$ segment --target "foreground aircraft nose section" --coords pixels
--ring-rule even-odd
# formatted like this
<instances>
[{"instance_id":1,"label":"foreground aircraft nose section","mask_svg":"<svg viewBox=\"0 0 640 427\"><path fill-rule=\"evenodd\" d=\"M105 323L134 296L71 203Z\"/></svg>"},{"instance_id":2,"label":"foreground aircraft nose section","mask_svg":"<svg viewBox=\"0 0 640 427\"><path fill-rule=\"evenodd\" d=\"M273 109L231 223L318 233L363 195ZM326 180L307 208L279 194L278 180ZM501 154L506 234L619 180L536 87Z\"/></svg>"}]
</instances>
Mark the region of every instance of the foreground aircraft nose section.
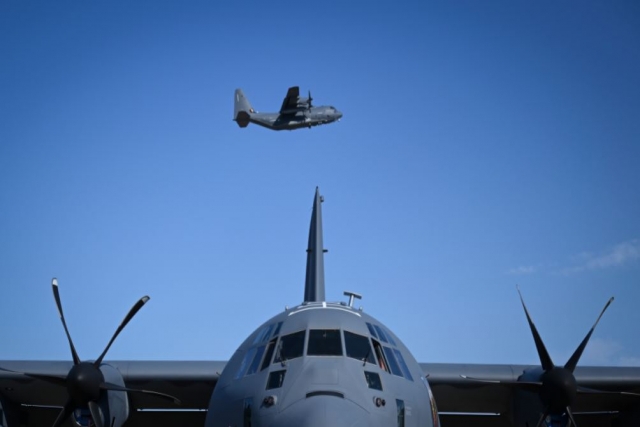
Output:
<instances>
[{"instance_id":1,"label":"foreground aircraft nose section","mask_svg":"<svg viewBox=\"0 0 640 427\"><path fill-rule=\"evenodd\" d=\"M272 423L267 424L268 427L286 427L290 426L303 427L367 427L377 425L369 412L355 403L341 396L318 392L318 394L312 395L301 400L285 409L276 417Z\"/></svg>"},{"instance_id":2,"label":"foreground aircraft nose section","mask_svg":"<svg viewBox=\"0 0 640 427\"><path fill-rule=\"evenodd\" d=\"M347 292L348 302L327 302L325 297L322 226L322 198L316 188L307 249L307 267L303 302L278 314L256 329L240 346L226 365L216 384L210 402L206 422L206 427L252 426L260 427L439 427L439 421L434 400L420 366L400 339L379 321L353 305L358 294Z\"/></svg>"}]
</instances>

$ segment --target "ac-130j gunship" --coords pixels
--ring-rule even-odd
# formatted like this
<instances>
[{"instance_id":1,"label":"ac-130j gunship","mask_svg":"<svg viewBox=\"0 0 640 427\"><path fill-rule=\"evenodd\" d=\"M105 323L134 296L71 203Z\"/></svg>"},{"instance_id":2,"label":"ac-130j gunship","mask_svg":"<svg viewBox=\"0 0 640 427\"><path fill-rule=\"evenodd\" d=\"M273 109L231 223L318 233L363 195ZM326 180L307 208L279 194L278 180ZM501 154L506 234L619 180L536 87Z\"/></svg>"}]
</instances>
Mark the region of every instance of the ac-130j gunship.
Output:
<instances>
[{"instance_id":1,"label":"ac-130j gunship","mask_svg":"<svg viewBox=\"0 0 640 427\"><path fill-rule=\"evenodd\" d=\"M342 113L332 106L313 106L310 91L308 97L300 97L299 86L289 87L279 112L265 113L256 112L241 89L236 89L234 97L234 116L233 120L237 122L238 126L242 128L247 127L250 122L273 130L293 130L303 128L309 128L338 121L342 118Z\"/></svg>"},{"instance_id":2,"label":"ac-130j gunship","mask_svg":"<svg viewBox=\"0 0 640 427\"><path fill-rule=\"evenodd\" d=\"M278 314L260 326L240 346L228 362L158 361L105 361L105 355L117 336L149 298L144 296L132 308L96 362L82 362L76 352L63 315L57 282L53 283L54 296L73 357L73 362L43 361L0 361L0 425L6 427L64 425L110 427L128 426L289 427L439 427L486 426L509 426L528 427L577 425L581 427L609 426L624 427L640 425L640 368L575 367L596 325L592 328L564 367L554 366L522 300L542 366L461 364L419 364L399 338L386 326L353 304L358 294L345 291L348 302L325 302L321 197L316 188L308 242L306 277L303 302Z\"/></svg>"}]
</instances>

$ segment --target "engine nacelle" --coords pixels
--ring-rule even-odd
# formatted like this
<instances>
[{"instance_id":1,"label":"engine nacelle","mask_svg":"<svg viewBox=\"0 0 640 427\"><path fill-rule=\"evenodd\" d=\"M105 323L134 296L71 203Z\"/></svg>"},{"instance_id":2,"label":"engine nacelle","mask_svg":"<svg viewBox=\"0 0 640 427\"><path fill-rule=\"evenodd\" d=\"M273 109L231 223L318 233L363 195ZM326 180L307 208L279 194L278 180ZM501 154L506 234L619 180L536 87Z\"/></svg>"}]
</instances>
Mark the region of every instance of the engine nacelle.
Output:
<instances>
[{"instance_id":1,"label":"engine nacelle","mask_svg":"<svg viewBox=\"0 0 640 427\"><path fill-rule=\"evenodd\" d=\"M103 392L98 404L103 418L103 424L106 426L121 427L129 417L129 403L127 393L123 391L117 391L109 390ZM107 364L101 364L100 370L104 376L105 382L125 387L125 384L122 376L118 370ZM81 408L74 411L71 417L74 424L81 427L87 427L94 424L92 422L91 414L88 408Z\"/></svg>"}]
</instances>

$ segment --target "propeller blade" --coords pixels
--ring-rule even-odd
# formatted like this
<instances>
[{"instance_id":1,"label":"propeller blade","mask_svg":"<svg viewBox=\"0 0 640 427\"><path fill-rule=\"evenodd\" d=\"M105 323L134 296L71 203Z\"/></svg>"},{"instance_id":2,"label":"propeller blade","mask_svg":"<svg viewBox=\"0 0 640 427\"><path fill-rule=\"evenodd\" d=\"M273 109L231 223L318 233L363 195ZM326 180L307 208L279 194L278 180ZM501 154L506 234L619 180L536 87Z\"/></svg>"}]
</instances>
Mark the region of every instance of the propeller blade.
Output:
<instances>
[{"instance_id":1,"label":"propeller blade","mask_svg":"<svg viewBox=\"0 0 640 427\"><path fill-rule=\"evenodd\" d=\"M104 350L97 360L93 363L98 368L109 349L112 344L118 335L135 315L150 298L149 296L144 296L136 303L134 305L130 310L119 326Z\"/></svg>"},{"instance_id":2,"label":"propeller blade","mask_svg":"<svg viewBox=\"0 0 640 427\"><path fill-rule=\"evenodd\" d=\"M66 420L71 414L74 408L73 400L69 399L63 408L54 422L53 427L60 427Z\"/></svg>"},{"instance_id":3,"label":"propeller blade","mask_svg":"<svg viewBox=\"0 0 640 427\"><path fill-rule=\"evenodd\" d=\"M574 419L573 414L570 407L568 405L566 408L566 412L570 420L573 427L577 427L577 424Z\"/></svg>"},{"instance_id":4,"label":"propeller blade","mask_svg":"<svg viewBox=\"0 0 640 427\"><path fill-rule=\"evenodd\" d=\"M309 89L308 93L309 97L308 95L308 102L309 108L312 108L312 99L311 94Z\"/></svg>"},{"instance_id":5,"label":"propeller blade","mask_svg":"<svg viewBox=\"0 0 640 427\"><path fill-rule=\"evenodd\" d=\"M80 358L79 358L75 348L71 337L67 327L62 308L59 292L57 280L56 278L52 278L52 286L55 300L60 317L66 334L68 339L69 344L73 359L74 365L80 364Z\"/></svg>"},{"instance_id":6,"label":"propeller blade","mask_svg":"<svg viewBox=\"0 0 640 427\"><path fill-rule=\"evenodd\" d=\"M541 365L544 371L548 371L554 367L554 365L548 352L530 316L525 304L521 293L518 287L517 288L518 292L531 330L535 343L541 363Z\"/></svg>"},{"instance_id":7,"label":"propeller blade","mask_svg":"<svg viewBox=\"0 0 640 427\"><path fill-rule=\"evenodd\" d=\"M611 297L602 310L596 321L590 330L581 343L567 362L564 367L571 372L573 372L588 342L595 328L606 310L613 301L615 297Z\"/></svg>"},{"instance_id":8,"label":"propeller blade","mask_svg":"<svg viewBox=\"0 0 640 427\"><path fill-rule=\"evenodd\" d=\"M121 386L116 384L105 382L100 385L100 388L104 390L120 391L127 392L140 393L147 394L162 398L168 400L172 401L175 405L181 405L181 401L175 397L170 395L154 391L148 390L137 389L133 389Z\"/></svg>"},{"instance_id":9,"label":"propeller blade","mask_svg":"<svg viewBox=\"0 0 640 427\"><path fill-rule=\"evenodd\" d=\"M96 402L92 401L89 401L88 404L89 409L94 423L96 427L104 427L104 424L99 406Z\"/></svg>"},{"instance_id":10,"label":"propeller blade","mask_svg":"<svg viewBox=\"0 0 640 427\"><path fill-rule=\"evenodd\" d=\"M640 397L640 394L631 392L619 391L606 391L588 388L579 386L576 391L580 394L588 394L611 395L628 396L632 397Z\"/></svg>"}]
</instances>

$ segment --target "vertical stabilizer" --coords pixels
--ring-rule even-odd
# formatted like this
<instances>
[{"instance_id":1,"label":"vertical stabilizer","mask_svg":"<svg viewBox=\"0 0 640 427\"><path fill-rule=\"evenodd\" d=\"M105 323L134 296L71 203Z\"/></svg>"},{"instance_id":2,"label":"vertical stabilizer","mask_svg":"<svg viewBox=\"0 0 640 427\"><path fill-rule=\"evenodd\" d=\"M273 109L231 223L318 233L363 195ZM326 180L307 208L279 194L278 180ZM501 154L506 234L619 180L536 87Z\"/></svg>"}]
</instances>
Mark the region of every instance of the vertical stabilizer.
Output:
<instances>
[{"instance_id":1,"label":"vertical stabilizer","mask_svg":"<svg viewBox=\"0 0 640 427\"><path fill-rule=\"evenodd\" d=\"M311 220L307 252L307 259L305 289L304 302L321 302L325 301L324 266L323 258L324 254L322 226L322 216L321 205L323 199L316 187Z\"/></svg>"},{"instance_id":2,"label":"vertical stabilizer","mask_svg":"<svg viewBox=\"0 0 640 427\"><path fill-rule=\"evenodd\" d=\"M245 127L249 124L250 120L251 114L255 113L255 111L241 89L236 89L234 96L234 116L233 120L237 122L240 127Z\"/></svg>"}]
</instances>

